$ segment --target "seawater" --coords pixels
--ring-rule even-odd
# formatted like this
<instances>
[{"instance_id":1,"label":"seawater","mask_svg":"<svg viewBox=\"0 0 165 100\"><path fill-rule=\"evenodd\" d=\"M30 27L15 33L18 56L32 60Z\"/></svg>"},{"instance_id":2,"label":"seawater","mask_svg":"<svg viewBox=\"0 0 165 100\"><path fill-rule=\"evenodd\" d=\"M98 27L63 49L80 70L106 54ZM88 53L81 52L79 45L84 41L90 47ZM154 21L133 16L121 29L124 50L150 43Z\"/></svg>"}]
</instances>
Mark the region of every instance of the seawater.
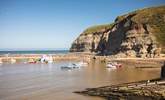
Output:
<instances>
[{"instance_id":1,"label":"seawater","mask_svg":"<svg viewBox=\"0 0 165 100\"><path fill-rule=\"evenodd\" d=\"M124 67L120 69L114 70L107 69L105 63L100 63L102 62L95 60L97 61L91 61L89 65L89 66L79 68L81 69L67 70L62 70L61 67L62 66L73 62L67 61L55 61L54 63L50 64L27 64L20 63L10 64L4 64L0 65L0 100L104 100L104 99L96 97L85 96L73 93L74 91L83 90L86 88L98 87L103 86L115 84L145 80L156 78L158 78L160 74L160 69L139 69L131 67L134 65L126 66L124 66Z\"/></svg>"},{"instance_id":2,"label":"seawater","mask_svg":"<svg viewBox=\"0 0 165 100\"><path fill-rule=\"evenodd\" d=\"M9 54L66 54L70 51L68 50L25 50L23 51L0 51L0 55Z\"/></svg>"}]
</instances>

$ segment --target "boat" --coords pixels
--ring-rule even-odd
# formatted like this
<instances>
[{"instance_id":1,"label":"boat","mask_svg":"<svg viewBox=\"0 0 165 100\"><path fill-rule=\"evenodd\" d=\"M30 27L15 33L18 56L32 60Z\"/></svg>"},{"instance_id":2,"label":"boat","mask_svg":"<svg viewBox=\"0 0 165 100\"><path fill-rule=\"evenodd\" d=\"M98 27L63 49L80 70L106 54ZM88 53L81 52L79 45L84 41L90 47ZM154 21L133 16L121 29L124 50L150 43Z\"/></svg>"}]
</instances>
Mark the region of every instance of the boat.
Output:
<instances>
[{"instance_id":1,"label":"boat","mask_svg":"<svg viewBox=\"0 0 165 100\"><path fill-rule=\"evenodd\" d=\"M53 63L53 57L51 56L43 55L40 60L42 64L43 63Z\"/></svg>"},{"instance_id":2,"label":"boat","mask_svg":"<svg viewBox=\"0 0 165 100\"><path fill-rule=\"evenodd\" d=\"M69 63L69 64L65 66L61 66L61 69L76 69L81 67L79 66L77 66L77 65L73 63Z\"/></svg>"},{"instance_id":3,"label":"boat","mask_svg":"<svg viewBox=\"0 0 165 100\"><path fill-rule=\"evenodd\" d=\"M122 67L122 65L116 62L108 62L107 64L107 68L117 69L118 68Z\"/></svg>"},{"instance_id":4,"label":"boat","mask_svg":"<svg viewBox=\"0 0 165 100\"><path fill-rule=\"evenodd\" d=\"M41 60L40 58L41 63L45 63L47 58L47 56L46 55L42 55Z\"/></svg>"}]
</instances>

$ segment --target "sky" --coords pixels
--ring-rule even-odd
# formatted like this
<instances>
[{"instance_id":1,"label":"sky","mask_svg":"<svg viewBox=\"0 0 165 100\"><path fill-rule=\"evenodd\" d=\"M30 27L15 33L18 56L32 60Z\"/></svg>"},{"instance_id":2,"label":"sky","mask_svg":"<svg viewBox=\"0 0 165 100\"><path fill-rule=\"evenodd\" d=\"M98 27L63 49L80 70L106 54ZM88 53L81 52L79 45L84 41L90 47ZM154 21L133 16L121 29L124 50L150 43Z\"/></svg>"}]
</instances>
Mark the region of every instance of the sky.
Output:
<instances>
[{"instance_id":1,"label":"sky","mask_svg":"<svg viewBox=\"0 0 165 100\"><path fill-rule=\"evenodd\" d=\"M155 6L165 5L165 0L0 0L0 50L4 50L8 49L13 50L24 50L37 49L41 50L52 49L69 49L72 43L84 30L90 26L104 24L112 23L116 17L138 9Z\"/></svg>"}]
</instances>

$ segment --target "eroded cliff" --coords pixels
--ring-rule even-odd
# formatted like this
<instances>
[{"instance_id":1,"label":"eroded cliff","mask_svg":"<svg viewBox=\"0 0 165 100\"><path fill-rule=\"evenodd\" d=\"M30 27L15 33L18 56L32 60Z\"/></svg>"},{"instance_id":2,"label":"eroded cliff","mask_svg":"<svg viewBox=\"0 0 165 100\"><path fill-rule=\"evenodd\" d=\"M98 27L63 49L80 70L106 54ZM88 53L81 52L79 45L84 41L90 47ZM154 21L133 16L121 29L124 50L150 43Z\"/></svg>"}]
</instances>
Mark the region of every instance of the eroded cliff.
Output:
<instances>
[{"instance_id":1,"label":"eroded cliff","mask_svg":"<svg viewBox=\"0 0 165 100\"><path fill-rule=\"evenodd\" d=\"M155 7L138 10L122 16L120 16L116 18L114 23L112 24L97 26L89 28L82 33L73 43L70 49L70 51L75 52L96 52L100 54L104 54L113 55L121 57L129 57L127 56L134 57L148 57L159 56L160 52L164 52L165 42L165 6L161 6L159 7Z\"/></svg>"}]
</instances>

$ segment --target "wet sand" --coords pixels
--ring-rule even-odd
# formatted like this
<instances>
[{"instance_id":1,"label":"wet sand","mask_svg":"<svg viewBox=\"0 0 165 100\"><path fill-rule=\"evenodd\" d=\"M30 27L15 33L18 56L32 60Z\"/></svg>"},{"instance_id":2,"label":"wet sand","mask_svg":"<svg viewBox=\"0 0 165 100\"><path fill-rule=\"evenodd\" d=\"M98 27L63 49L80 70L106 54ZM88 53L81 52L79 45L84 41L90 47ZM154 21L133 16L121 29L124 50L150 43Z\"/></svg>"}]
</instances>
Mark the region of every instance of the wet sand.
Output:
<instances>
[{"instance_id":1,"label":"wet sand","mask_svg":"<svg viewBox=\"0 0 165 100\"><path fill-rule=\"evenodd\" d=\"M115 70L110 70L105 67L105 63L100 63L102 62L95 60L97 61L92 61L89 66L69 71L67 70L61 70L59 66L67 64L69 62L63 61L59 61L52 64L25 64L21 63L9 64L4 64L0 65L0 100L103 100L103 98L96 97L84 96L78 94L72 93L75 91L82 90L86 88L93 88L97 87L110 85L124 83L128 82L132 82L156 78L160 76L160 68L143 69L139 69L132 67L133 65L123 67L123 68Z\"/></svg>"}]
</instances>

